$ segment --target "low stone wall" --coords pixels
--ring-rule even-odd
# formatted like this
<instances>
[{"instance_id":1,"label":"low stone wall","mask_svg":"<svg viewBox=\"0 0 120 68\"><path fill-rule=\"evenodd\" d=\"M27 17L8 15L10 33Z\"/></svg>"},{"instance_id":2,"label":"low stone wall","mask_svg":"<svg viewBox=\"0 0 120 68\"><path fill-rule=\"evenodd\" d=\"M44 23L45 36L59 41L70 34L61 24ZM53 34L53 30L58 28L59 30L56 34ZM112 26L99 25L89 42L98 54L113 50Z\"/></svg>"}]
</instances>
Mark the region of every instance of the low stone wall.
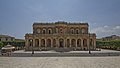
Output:
<instances>
[{"instance_id":1,"label":"low stone wall","mask_svg":"<svg viewBox=\"0 0 120 68\"><path fill-rule=\"evenodd\" d=\"M93 54L85 53L66 53L62 52L54 53L36 53L32 54L32 52L30 53L14 53L9 56L10 57L101 57L114 56L120 56L120 53L91 53Z\"/></svg>"}]
</instances>

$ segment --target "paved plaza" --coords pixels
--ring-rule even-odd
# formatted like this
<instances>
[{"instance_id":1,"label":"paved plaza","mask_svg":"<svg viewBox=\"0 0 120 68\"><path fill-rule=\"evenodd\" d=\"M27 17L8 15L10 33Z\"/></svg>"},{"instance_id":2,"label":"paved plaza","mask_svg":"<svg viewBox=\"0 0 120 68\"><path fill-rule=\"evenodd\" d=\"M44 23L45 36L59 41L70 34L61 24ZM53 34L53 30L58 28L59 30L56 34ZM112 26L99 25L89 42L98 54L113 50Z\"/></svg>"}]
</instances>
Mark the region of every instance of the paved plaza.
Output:
<instances>
[{"instance_id":1,"label":"paved plaza","mask_svg":"<svg viewBox=\"0 0 120 68\"><path fill-rule=\"evenodd\" d=\"M114 57L0 57L0 68L120 68L120 57L118 56Z\"/></svg>"},{"instance_id":2,"label":"paved plaza","mask_svg":"<svg viewBox=\"0 0 120 68\"><path fill-rule=\"evenodd\" d=\"M34 51L34 54L32 54L32 51L25 51L23 50L15 51L8 57L101 57L105 56L103 57L108 56L120 56L120 51L111 50L107 50L103 49L100 51L91 51L91 54L89 54L89 51L76 51L62 52L57 52L53 50L49 51ZM5 56L0 56L3 57Z\"/></svg>"},{"instance_id":3,"label":"paved plaza","mask_svg":"<svg viewBox=\"0 0 120 68\"><path fill-rule=\"evenodd\" d=\"M120 68L120 56L91 56L93 57L89 56L81 56L83 57L79 56L78 57L74 56L70 56L72 57L68 56L63 57L53 56L54 57L48 56L49 57L45 56L46 57L42 56L40 58L38 54L38 57L36 57L38 53L39 54L52 54L50 53L58 54L58 52L52 51L35 51L35 54L33 55L31 55L31 51L23 52L25 51L21 50L19 51L15 51L12 56L1 56L0 59L0 68ZM95 53L119 53L119 51L107 50L103 50L101 51L92 51L93 55ZM77 53L84 54L88 54L88 51L70 51L72 52L62 53L59 54L67 54L72 53L76 54ZM14 54L17 54L17 56L14 56ZM24 55L24 56L20 56L21 54ZM26 55L30 55L29 56L25 56ZM36 55L35 57L33 56Z\"/></svg>"}]
</instances>

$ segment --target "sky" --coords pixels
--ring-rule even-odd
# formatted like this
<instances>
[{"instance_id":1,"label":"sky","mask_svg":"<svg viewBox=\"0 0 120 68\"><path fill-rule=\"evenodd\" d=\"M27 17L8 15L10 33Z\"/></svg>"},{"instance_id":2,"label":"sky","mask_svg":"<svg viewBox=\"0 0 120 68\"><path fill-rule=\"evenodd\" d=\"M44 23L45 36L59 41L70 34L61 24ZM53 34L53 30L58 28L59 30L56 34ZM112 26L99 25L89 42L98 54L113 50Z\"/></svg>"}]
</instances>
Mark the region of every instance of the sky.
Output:
<instances>
[{"instance_id":1,"label":"sky","mask_svg":"<svg viewBox=\"0 0 120 68\"><path fill-rule=\"evenodd\" d=\"M28 33L32 33L32 24L35 22L55 22L59 21L74 22L88 22L89 26L89 32L92 33L96 33L97 37L98 38L99 38L112 35L116 35L120 36L120 0L0 0L0 34L3 34L13 36L17 38L24 39L25 34Z\"/></svg>"}]
</instances>

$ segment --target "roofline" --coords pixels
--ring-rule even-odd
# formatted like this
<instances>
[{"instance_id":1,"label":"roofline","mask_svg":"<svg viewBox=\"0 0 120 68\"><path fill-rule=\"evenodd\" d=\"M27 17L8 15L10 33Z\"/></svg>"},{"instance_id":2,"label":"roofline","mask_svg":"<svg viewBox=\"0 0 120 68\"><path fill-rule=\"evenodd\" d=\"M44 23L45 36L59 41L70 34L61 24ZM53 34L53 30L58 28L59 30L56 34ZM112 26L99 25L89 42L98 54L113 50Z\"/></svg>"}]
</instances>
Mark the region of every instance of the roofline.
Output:
<instances>
[{"instance_id":1,"label":"roofline","mask_svg":"<svg viewBox=\"0 0 120 68\"><path fill-rule=\"evenodd\" d=\"M88 25L89 26L87 22L82 23L84 22L80 23L82 22L69 22L59 21L57 22L48 22L50 23L46 22L47 23L43 22L35 22L34 21L33 26L36 25L50 25L57 24L61 24L74 25Z\"/></svg>"}]
</instances>

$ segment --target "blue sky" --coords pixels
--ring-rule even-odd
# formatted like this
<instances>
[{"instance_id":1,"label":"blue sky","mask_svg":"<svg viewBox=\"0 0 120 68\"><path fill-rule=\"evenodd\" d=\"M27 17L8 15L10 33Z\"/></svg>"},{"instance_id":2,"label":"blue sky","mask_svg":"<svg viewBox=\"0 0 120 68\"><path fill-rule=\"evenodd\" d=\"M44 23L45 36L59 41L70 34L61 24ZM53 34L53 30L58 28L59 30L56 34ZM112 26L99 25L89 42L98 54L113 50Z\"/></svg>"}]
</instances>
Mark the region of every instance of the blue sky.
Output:
<instances>
[{"instance_id":1,"label":"blue sky","mask_svg":"<svg viewBox=\"0 0 120 68\"><path fill-rule=\"evenodd\" d=\"M88 22L90 27L90 29L89 29L91 33L96 33L98 38L111 35L120 35L120 0L0 0L0 34L5 34L9 35L14 36L17 38L24 38L24 35L27 33L32 33L32 26L33 22L54 22L58 21L75 22Z\"/></svg>"}]
</instances>

